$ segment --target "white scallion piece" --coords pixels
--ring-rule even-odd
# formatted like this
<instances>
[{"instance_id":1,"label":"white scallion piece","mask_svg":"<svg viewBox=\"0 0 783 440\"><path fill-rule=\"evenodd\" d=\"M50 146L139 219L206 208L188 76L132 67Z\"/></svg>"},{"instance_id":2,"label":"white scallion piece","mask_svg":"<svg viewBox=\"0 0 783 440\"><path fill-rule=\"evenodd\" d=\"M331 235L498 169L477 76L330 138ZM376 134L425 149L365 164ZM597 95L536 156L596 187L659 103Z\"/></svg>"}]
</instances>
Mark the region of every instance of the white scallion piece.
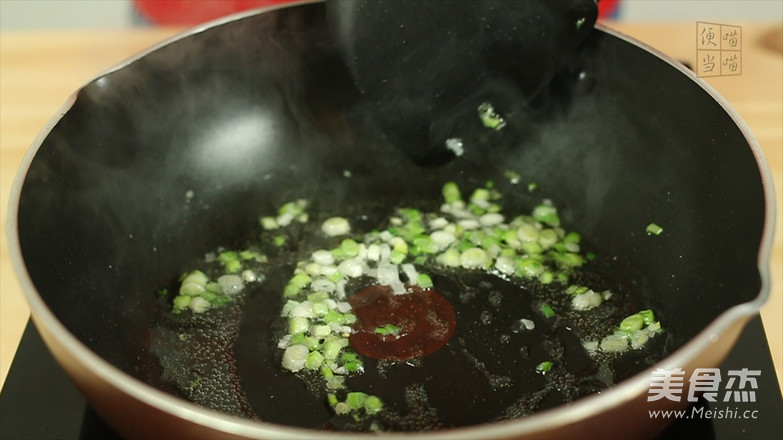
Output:
<instances>
[{"instance_id":1,"label":"white scallion piece","mask_svg":"<svg viewBox=\"0 0 783 440\"><path fill-rule=\"evenodd\" d=\"M601 295L591 290L587 290L589 291L576 295L572 300L572 306L575 310L582 311L590 310L600 306L603 300Z\"/></svg>"},{"instance_id":2,"label":"white scallion piece","mask_svg":"<svg viewBox=\"0 0 783 440\"><path fill-rule=\"evenodd\" d=\"M338 312L343 313L347 313L352 310L352 307L349 302L343 301L339 302L338 301L336 307Z\"/></svg>"},{"instance_id":3,"label":"white scallion piece","mask_svg":"<svg viewBox=\"0 0 783 440\"><path fill-rule=\"evenodd\" d=\"M460 262L461 266L468 269L481 268L487 265L489 257L484 249L478 248L471 248L464 251L460 256Z\"/></svg>"},{"instance_id":4,"label":"white scallion piece","mask_svg":"<svg viewBox=\"0 0 783 440\"><path fill-rule=\"evenodd\" d=\"M600 341L600 346L601 350L608 352L622 352L628 349L628 341L624 337L617 335L609 335Z\"/></svg>"},{"instance_id":5,"label":"white scallion piece","mask_svg":"<svg viewBox=\"0 0 783 440\"><path fill-rule=\"evenodd\" d=\"M466 219L460 220L456 223L460 226L465 230L474 230L479 228L480 226L479 222L477 220L470 218L471 219Z\"/></svg>"},{"instance_id":6,"label":"white scallion piece","mask_svg":"<svg viewBox=\"0 0 783 440\"><path fill-rule=\"evenodd\" d=\"M255 282L258 278L257 274L252 270L248 269L247 269L243 271L241 275L244 282L249 283Z\"/></svg>"},{"instance_id":7,"label":"white scallion piece","mask_svg":"<svg viewBox=\"0 0 783 440\"><path fill-rule=\"evenodd\" d=\"M315 317L315 316L312 310L312 301L304 301L291 308L290 312L288 314L289 317L294 318L311 318Z\"/></svg>"},{"instance_id":8,"label":"white scallion piece","mask_svg":"<svg viewBox=\"0 0 783 440\"><path fill-rule=\"evenodd\" d=\"M347 283L345 279L340 279L336 284L336 289L337 299L343 299L347 296L346 295L345 287Z\"/></svg>"},{"instance_id":9,"label":"white scallion piece","mask_svg":"<svg viewBox=\"0 0 783 440\"><path fill-rule=\"evenodd\" d=\"M359 260L355 259L349 259L341 262L338 267L338 271L345 276L353 278L360 277L363 273L363 269L362 265Z\"/></svg>"},{"instance_id":10,"label":"white scallion piece","mask_svg":"<svg viewBox=\"0 0 783 440\"><path fill-rule=\"evenodd\" d=\"M295 372L300 371L304 366L310 350L304 345L296 344L298 345L292 345L287 347L283 355L282 363L283 367L290 371Z\"/></svg>"},{"instance_id":11,"label":"white scallion piece","mask_svg":"<svg viewBox=\"0 0 783 440\"><path fill-rule=\"evenodd\" d=\"M322 292L331 293L336 290L336 284L330 280L323 278L319 278L312 281L311 286L311 290L315 292Z\"/></svg>"},{"instance_id":12,"label":"white scallion piece","mask_svg":"<svg viewBox=\"0 0 783 440\"><path fill-rule=\"evenodd\" d=\"M398 266L388 263L382 264L377 268L377 278L380 284L389 285L395 294L401 294L406 292L405 288L399 277L399 271Z\"/></svg>"},{"instance_id":13,"label":"white scallion piece","mask_svg":"<svg viewBox=\"0 0 783 440\"><path fill-rule=\"evenodd\" d=\"M313 252L311 256L313 261L314 262L321 265L326 266L334 264L334 258L333 253L329 251L324 249L320 249Z\"/></svg>"},{"instance_id":14,"label":"white scallion piece","mask_svg":"<svg viewBox=\"0 0 783 440\"><path fill-rule=\"evenodd\" d=\"M195 313L203 313L211 307L211 303L207 300L199 296L197 296L192 298L188 305L189 308Z\"/></svg>"},{"instance_id":15,"label":"white scallion piece","mask_svg":"<svg viewBox=\"0 0 783 440\"><path fill-rule=\"evenodd\" d=\"M300 304L300 302L293 300L288 300L284 305L281 311L280 316L283 317L289 317L292 309Z\"/></svg>"},{"instance_id":16,"label":"white scallion piece","mask_svg":"<svg viewBox=\"0 0 783 440\"><path fill-rule=\"evenodd\" d=\"M413 264L404 264L401 266L403 271L411 284L417 284L418 280L418 273Z\"/></svg>"},{"instance_id":17,"label":"white scallion piece","mask_svg":"<svg viewBox=\"0 0 783 440\"><path fill-rule=\"evenodd\" d=\"M502 273L506 275L513 275L515 271L515 265L513 259L505 256L501 256L497 258L495 263L495 267Z\"/></svg>"},{"instance_id":18,"label":"white scallion piece","mask_svg":"<svg viewBox=\"0 0 783 440\"><path fill-rule=\"evenodd\" d=\"M325 276L326 277L330 277L338 272L338 270L337 266L329 265L331 266L325 266L321 267L321 275Z\"/></svg>"},{"instance_id":19,"label":"white scallion piece","mask_svg":"<svg viewBox=\"0 0 783 440\"><path fill-rule=\"evenodd\" d=\"M478 218L481 225L486 227L490 226L494 226L503 223L504 219L503 215L499 213L487 213Z\"/></svg>"},{"instance_id":20,"label":"white scallion piece","mask_svg":"<svg viewBox=\"0 0 783 440\"><path fill-rule=\"evenodd\" d=\"M442 217L438 217L434 219L432 219L429 223L429 227L434 230L442 229L442 228L446 227L449 223L449 222L446 218Z\"/></svg>"},{"instance_id":21,"label":"white scallion piece","mask_svg":"<svg viewBox=\"0 0 783 440\"><path fill-rule=\"evenodd\" d=\"M583 341L583 343L582 344L586 351L590 352L588 353L593 353L597 351L599 347L599 342L590 340L591 341Z\"/></svg>"},{"instance_id":22,"label":"white scallion piece","mask_svg":"<svg viewBox=\"0 0 783 440\"><path fill-rule=\"evenodd\" d=\"M457 157L464 155L464 145L462 139L458 138L450 138L445 141L445 145L447 149L451 150Z\"/></svg>"},{"instance_id":23,"label":"white scallion piece","mask_svg":"<svg viewBox=\"0 0 783 440\"><path fill-rule=\"evenodd\" d=\"M380 260L383 261L388 261L390 257L391 253L391 248L388 243L384 243L380 245Z\"/></svg>"},{"instance_id":24,"label":"white scallion piece","mask_svg":"<svg viewBox=\"0 0 783 440\"><path fill-rule=\"evenodd\" d=\"M276 218L276 221L278 225L284 227L289 225L293 221L295 217L292 213L286 213L281 215Z\"/></svg>"},{"instance_id":25,"label":"white scallion piece","mask_svg":"<svg viewBox=\"0 0 783 440\"><path fill-rule=\"evenodd\" d=\"M241 275L231 274L227 274L219 277L217 281L223 293L230 296L239 293L243 289L244 285Z\"/></svg>"},{"instance_id":26,"label":"white scallion piece","mask_svg":"<svg viewBox=\"0 0 783 440\"><path fill-rule=\"evenodd\" d=\"M278 345L277 345L279 349L284 349L288 347L293 336L292 334L286 334L279 340Z\"/></svg>"},{"instance_id":27,"label":"white scallion piece","mask_svg":"<svg viewBox=\"0 0 783 440\"><path fill-rule=\"evenodd\" d=\"M344 235L349 233L351 229L348 220L342 217L333 217L326 220L322 225L322 230L326 235L331 236L337 236Z\"/></svg>"},{"instance_id":28,"label":"white scallion piece","mask_svg":"<svg viewBox=\"0 0 783 440\"><path fill-rule=\"evenodd\" d=\"M649 339L649 335L647 330L637 330L631 335L630 342L632 348L635 349L641 348Z\"/></svg>"},{"instance_id":29,"label":"white scallion piece","mask_svg":"<svg viewBox=\"0 0 783 440\"><path fill-rule=\"evenodd\" d=\"M317 263L312 262L307 264L304 267L304 271L309 275L313 277L318 276L322 274L322 267L321 265Z\"/></svg>"},{"instance_id":30,"label":"white scallion piece","mask_svg":"<svg viewBox=\"0 0 783 440\"><path fill-rule=\"evenodd\" d=\"M379 261L380 259L380 246L376 244L371 244L367 249L367 259L371 261Z\"/></svg>"},{"instance_id":31,"label":"white scallion piece","mask_svg":"<svg viewBox=\"0 0 783 440\"><path fill-rule=\"evenodd\" d=\"M438 245L441 250L445 249L456 240L455 235L449 232L443 230L439 230L430 234L430 238Z\"/></svg>"}]
</instances>

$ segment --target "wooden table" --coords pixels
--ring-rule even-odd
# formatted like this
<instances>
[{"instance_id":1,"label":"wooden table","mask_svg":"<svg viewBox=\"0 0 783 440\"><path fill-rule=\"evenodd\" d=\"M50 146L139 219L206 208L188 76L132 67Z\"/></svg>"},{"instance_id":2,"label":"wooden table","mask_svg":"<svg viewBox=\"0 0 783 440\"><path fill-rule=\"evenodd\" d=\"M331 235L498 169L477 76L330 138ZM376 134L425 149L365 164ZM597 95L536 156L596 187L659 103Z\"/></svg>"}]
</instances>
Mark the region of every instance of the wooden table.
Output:
<instances>
[{"instance_id":1,"label":"wooden table","mask_svg":"<svg viewBox=\"0 0 783 440\"><path fill-rule=\"evenodd\" d=\"M104 70L141 50L175 34L177 29L154 28L113 31L7 32L0 33L0 221L3 225L0 240L0 383L4 382L11 362L29 315L29 311L10 264L6 232L7 207L11 185L20 162L37 134L56 113L72 92ZM783 172L783 29L780 25L745 23L731 23L743 27L742 72L740 76L716 77L707 79L737 110L759 140L772 170L777 191L778 217L772 260L773 274L772 297L762 311L762 318L767 333L779 380L783 375L783 242L782 214ZM608 23L613 27L642 41L679 60L696 65L696 22L658 24L630 24Z\"/></svg>"}]
</instances>

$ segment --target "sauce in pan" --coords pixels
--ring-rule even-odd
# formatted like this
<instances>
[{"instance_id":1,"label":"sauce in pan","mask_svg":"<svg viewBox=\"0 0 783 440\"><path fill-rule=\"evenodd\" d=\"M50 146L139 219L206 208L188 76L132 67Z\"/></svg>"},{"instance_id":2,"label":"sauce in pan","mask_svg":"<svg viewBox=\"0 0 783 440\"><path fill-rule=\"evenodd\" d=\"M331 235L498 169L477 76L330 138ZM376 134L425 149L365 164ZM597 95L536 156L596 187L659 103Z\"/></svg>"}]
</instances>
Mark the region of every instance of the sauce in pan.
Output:
<instances>
[{"instance_id":1,"label":"sauce in pan","mask_svg":"<svg viewBox=\"0 0 783 440\"><path fill-rule=\"evenodd\" d=\"M360 354L375 359L401 361L428 356L446 344L453 335L456 324L456 315L450 303L437 292L431 289L422 289L417 286L412 287L406 294L396 295L389 286L374 285L364 288L348 298L358 319L349 338L351 347ZM395 329L394 333L381 334L376 330L391 324Z\"/></svg>"},{"instance_id":2,"label":"sauce in pan","mask_svg":"<svg viewBox=\"0 0 783 440\"><path fill-rule=\"evenodd\" d=\"M485 200L481 209L451 200L439 214L400 209L384 232L351 233L349 222L329 220L322 225L292 220L303 217L305 202L288 203L275 220L299 229L290 235L314 240L268 240L240 252L222 250L174 285L180 295L162 295L158 328L153 330L151 351L159 357L163 380L188 400L226 413L276 423L316 429L360 431L415 431L465 426L515 418L570 402L614 385L619 367L624 375L647 368L663 354L665 338L651 338L661 330L651 311L636 312L629 285L610 256L582 256L577 235L563 231L552 204L538 205L531 215L508 220ZM264 221L279 234L279 226L267 217ZM392 253L404 249L404 257Z\"/></svg>"}]
</instances>

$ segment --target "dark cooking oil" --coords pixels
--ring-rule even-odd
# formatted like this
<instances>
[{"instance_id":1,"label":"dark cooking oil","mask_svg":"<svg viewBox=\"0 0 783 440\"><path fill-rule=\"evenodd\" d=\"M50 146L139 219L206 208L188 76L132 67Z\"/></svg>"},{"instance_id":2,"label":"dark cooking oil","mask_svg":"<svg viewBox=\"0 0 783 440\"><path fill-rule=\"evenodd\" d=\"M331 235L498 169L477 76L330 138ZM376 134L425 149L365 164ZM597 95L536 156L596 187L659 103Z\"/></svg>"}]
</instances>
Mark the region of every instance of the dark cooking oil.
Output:
<instances>
[{"instance_id":1,"label":"dark cooking oil","mask_svg":"<svg viewBox=\"0 0 783 440\"><path fill-rule=\"evenodd\" d=\"M574 311L565 284L509 279L490 273L423 264L421 270L431 275L435 289L453 306L458 322L450 340L435 352L422 358L397 361L363 358L364 373L346 377L346 388L378 396L384 401L384 411L369 417L336 416L328 405L323 381L317 372L288 373L281 366L282 351L276 345L287 330L287 320L278 316L282 301L282 291L296 263L322 244L289 239L283 247L264 242L260 251L269 256L269 265L264 268L264 282L251 285L230 304L197 316L187 311L175 317L169 313L170 305L162 300L157 327L151 331L151 350L159 359L163 380L174 386L179 395L202 406L233 415L275 423L315 429L363 431L421 431L473 425L517 418L573 401L613 386L616 380L615 365L624 365L623 377L647 367L645 363L623 361L628 358L653 359L659 356L660 345L655 339L636 353L591 355L582 347L585 340L598 340L611 333L624 317L638 309L631 299L636 298L610 258L595 258L575 273L569 283L588 286L596 291L609 290L614 294L598 308L585 312ZM317 223L310 223L291 234L296 237L314 237ZM556 314L547 318L540 309L546 303ZM551 362L551 369L540 372L538 365ZM348 290L348 296L362 287L353 283Z\"/></svg>"}]
</instances>

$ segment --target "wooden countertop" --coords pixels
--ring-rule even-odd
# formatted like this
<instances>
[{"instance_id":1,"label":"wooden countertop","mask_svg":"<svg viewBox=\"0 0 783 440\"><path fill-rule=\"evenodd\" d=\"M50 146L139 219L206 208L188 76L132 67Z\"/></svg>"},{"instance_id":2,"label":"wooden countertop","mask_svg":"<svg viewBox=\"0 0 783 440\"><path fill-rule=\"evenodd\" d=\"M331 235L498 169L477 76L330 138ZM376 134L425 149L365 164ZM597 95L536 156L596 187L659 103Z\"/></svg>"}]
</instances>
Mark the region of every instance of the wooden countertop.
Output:
<instances>
[{"instance_id":1,"label":"wooden countertop","mask_svg":"<svg viewBox=\"0 0 783 440\"><path fill-rule=\"evenodd\" d=\"M134 54L177 33L177 29L154 28L108 31L0 32L0 222L2 226L0 241L0 383L4 382L11 362L30 312L10 264L6 228L7 207L11 185L22 158L38 133L74 91L104 70ZM731 23L742 27L742 75L707 78L708 82L730 102L750 127L764 150L774 177L778 215L772 259L772 296L762 311L762 318L768 337L779 380L783 384L783 241L783 122L783 28L779 24ZM697 33L695 21L686 23L636 24L607 23L611 27L638 39L679 60L697 66Z\"/></svg>"}]
</instances>

